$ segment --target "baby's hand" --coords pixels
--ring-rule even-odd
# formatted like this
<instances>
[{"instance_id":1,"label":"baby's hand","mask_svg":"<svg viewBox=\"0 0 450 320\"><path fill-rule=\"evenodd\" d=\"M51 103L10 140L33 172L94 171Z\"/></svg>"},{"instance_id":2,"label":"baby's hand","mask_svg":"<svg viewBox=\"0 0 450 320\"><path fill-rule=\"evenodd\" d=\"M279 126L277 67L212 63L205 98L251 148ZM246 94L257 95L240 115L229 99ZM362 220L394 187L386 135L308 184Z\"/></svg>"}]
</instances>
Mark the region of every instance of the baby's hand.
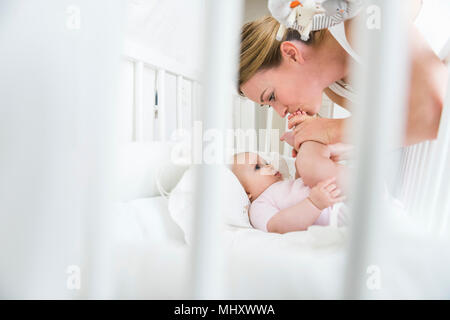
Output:
<instances>
[{"instance_id":1,"label":"baby's hand","mask_svg":"<svg viewBox=\"0 0 450 320\"><path fill-rule=\"evenodd\" d=\"M333 205L335 203L341 202L345 200L345 196L341 196L341 190L337 188L335 183L336 177L329 179L321 182L311 189L311 192L309 196L309 200L319 209L322 210Z\"/></svg>"}]
</instances>

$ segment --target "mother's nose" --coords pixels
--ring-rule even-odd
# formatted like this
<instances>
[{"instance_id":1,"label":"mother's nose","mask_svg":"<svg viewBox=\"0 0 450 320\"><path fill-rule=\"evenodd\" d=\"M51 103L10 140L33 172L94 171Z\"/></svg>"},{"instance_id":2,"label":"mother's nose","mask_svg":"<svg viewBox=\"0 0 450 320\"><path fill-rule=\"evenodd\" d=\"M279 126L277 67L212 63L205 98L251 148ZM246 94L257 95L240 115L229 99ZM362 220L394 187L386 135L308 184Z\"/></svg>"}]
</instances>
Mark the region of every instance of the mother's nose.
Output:
<instances>
[{"instance_id":1,"label":"mother's nose","mask_svg":"<svg viewBox=\"0 0 450 320\"><path fill-rule=\"evenodd\" d=\"M288 108L284 106L276 105L273 106L273 107L280 117L283 118L287 115L288 111Z\"/></svg>"}]
</instances>

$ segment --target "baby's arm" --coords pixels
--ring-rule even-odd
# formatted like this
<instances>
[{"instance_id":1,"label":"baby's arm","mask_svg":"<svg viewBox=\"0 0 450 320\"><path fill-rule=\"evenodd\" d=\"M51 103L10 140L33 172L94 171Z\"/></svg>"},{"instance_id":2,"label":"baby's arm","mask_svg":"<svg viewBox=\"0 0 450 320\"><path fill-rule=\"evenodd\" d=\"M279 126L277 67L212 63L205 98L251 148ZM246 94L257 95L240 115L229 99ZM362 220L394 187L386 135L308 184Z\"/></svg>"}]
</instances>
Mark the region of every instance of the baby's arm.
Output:
<instances>
[{"instance_id":1,"label":"baby's arm","mask_svg":"<svg viewBox=\"0 0 450 320\"><path fill-rule=\"evenodd\" d=\"M335 184L335 177L319 183L313 188L311 190L310 196L293 206L282 210L275 214L267 223L267 230L270 232L283 233L295 231L301 231L305 230L315 222L319 217L322 210L336 203L344 200L344 197L340 196L341 192Z\"/></svg>"},{"instance_id":2,"label":"baby's arm","mask_svg":"<svg viewBox=\"0 0 450 320\"><path fill-rule=\"evenodd\" d=\"M336 183L343 191L347 190L347 171L346 167L332 160L332 154L328 146L314 141L306 141L301 146L298 152L295 164L297 172L307 186L311 187L316 185L318 182L323 181L332 177L336 177L337 179Z\"/></svg>"}]
</instances>

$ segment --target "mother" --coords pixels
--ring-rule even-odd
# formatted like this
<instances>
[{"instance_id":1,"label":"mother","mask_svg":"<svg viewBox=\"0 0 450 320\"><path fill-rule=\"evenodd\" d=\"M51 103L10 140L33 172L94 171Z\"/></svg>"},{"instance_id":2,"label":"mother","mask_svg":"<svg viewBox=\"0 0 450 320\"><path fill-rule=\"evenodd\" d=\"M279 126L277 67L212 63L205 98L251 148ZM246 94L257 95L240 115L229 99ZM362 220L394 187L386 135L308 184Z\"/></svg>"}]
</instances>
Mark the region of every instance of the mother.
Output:
<instances>
[{"instance_id":1,"label":"mother","mask_svg":"<svg viewBox=\"0 0 450 320\"><path fill-rule=\"evenodd\" d=\"M352 36L356 23L354 19L329 29L315 32L308 42L301 41L298 31L287 29L282 42L275 39L280 24L272 17L265 18L245 24L242 30L241 41L239 84L239 93L262 105L270 105L282 117L300 110L314 116L320 109L323 92L335 103L347 108L354 95L349 80L349 66L352 59L358 60L358 55L352 50ZM409 86L408 114L404 145L412 144L436 138L443 104L447 79L446 67L435 54L417 30L412 25L409 40L409 52L411 59L411 74ZM343 119L310 118L299 115L289 120L289 128L295 127L294 149L297 150L304 141L311 140L327 144L343 141L345 126L348 120Z\"/></svg>"}]
</instances>

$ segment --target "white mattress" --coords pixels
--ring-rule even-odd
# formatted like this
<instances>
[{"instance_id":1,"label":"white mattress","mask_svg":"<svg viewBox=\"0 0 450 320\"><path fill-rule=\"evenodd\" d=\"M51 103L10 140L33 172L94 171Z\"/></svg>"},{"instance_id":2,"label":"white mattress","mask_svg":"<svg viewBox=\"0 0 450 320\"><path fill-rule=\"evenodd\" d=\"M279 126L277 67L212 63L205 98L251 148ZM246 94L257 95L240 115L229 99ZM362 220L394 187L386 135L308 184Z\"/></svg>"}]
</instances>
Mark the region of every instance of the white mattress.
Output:
<instances>
[{"instance_id":1,"label":"white mattress","mask_svg":"<svg viewBox=\"0 0 450 320\"><path fill-rule=\"evenodd\" d=\"M287 233L283 235L263 232L254 229L238 228L229 228L224 232L228 291L225 298L242 299L332 299L342 297L345 281L344 276L347 266L346 245L349 239L348 229L344 228L313 226L308 231ZM191 284L189 280L190 272L189 247L183 243L182 231L170 219L165 198L155 197L135 200L118 205L116 230L117 237L116 256L117 292L118 298L181 299L191 298L189 288ZM365 297L376 298L448 298L450 294L450 276L447 271L450 264L450 253L448 249L449 241L438 241L423 232L417 232L417 225L407 226L406 218L399 215L393 215L388 228L383 231L384 236L377 245L377 252L382 252L381 258L371 263L381 269L381 289L364 292Z\"/></svg>"}]
</instances>

